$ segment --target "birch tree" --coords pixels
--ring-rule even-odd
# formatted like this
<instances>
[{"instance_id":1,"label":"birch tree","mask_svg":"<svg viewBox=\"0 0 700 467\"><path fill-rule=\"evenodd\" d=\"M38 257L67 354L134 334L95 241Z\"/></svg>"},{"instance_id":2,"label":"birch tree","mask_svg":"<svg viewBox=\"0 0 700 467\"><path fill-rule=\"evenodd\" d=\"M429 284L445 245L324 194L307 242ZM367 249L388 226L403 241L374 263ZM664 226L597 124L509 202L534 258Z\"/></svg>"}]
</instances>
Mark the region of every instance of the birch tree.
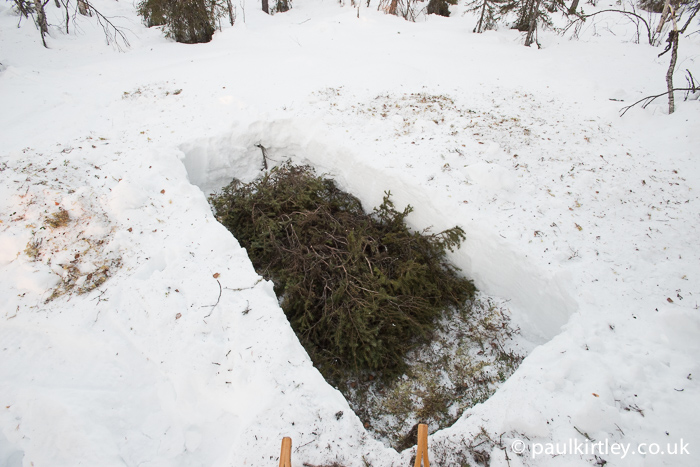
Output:
<instances>
[{"instance_id":1,"label":"birch tree","mask_svg":"<svg viewBox=\"0 0 700 467\"><path fill-rule=\"evenodd\" d=\"M44 3L40 0L34 0L34 10L37 16L35 21L40 32L43 45L47 47L45 39L45 35L48 34L48 25L44 8Z\"/></svg>"},{"instance_id":2,"label":"birch tree","mask_svg":"<svg viewBox=\"0 0 700 467\"><path fill-rule=\"evenodd\" d=\"M673 81L673 75L677 60L677 55L679 39L679 32L676 17L676 12L678 5L677 0L672 5L671 0L666 0L662 14L662 18L659 23L657 30L660 34L665 22L670 22L672 27L668 34L667 43L667 48L658 56L660 57L671 50L671 57L669 67L666 74L666 80L668 96L668 104L669 114L675 113L675 105Z\"/></svg>"}]
</instances>

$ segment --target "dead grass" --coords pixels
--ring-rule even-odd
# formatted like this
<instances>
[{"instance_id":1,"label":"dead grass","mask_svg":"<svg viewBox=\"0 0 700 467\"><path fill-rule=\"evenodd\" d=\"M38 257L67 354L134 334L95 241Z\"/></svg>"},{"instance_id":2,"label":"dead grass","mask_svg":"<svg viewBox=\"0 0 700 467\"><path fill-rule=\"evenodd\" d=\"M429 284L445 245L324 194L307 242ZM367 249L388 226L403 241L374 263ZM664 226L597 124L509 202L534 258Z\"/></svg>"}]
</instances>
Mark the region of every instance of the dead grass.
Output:
<instances>
[{"instance_id":1,"label":"dead grass","mask_svg":"<svg viewBox=\"0 0 700 467\"><path fill-rule=\"evenodd\" d=\"M43 222L47 225L53 229L55 229L67 226L71 220L69 213L65 209L59 208L58 212L54 213Z\"/></svg>"},{"instance_id":2,"label":"dead grass","mask_svg":"<svg viewBox=\"0 0 700 467\"><path fill-rule=\"evenodd\" d=\"M16 195L10 200L12 208L7 217L0 215L0 225L4 225L6 229L31 230L31 236L23 252L32 263L31 267L36 271L51 271L59 277L58 284L45 292L45 303L70 294L86 294L102 286L121 266L121 256L109 246L115 228L97 200L97 196L83 196L77 199L73 196L75 186L83 182L78 167L69 166L68 161L64 159L62 164L57 161L49 160L44 166L31 163L23 165L4 165L3 170L11 170L21 182ZM97 166L90 165L83 168L87 174L92 170L100 170ZM69 202L72 207L70 212L62 206L62 202ZM56 206L56 211L47 213L46 206Z\"/></svg>"},{"instance_id":3,"label":"dead grass","mask_svg":"<svg viewBox=\"0 0 700 467\"><path fill-rule=\"evenodd\" d=\"M27 256L33 261L37 261L41 252L40 247L41 249L42 240L40 239L33 238L28 242L24 251Z\"/></svg>"},{"instance_id":4,"label":"dead grass","mask_svg":"<svg viewBox=\"0 0 700 467\"><path fill-rule=\"evenodd\" d=\"M107 281L112 274L121 267L121 258L115 258L106 260L91 272L84 273L74 264L62 265L64 272L60 282L53 290L51 294L44 302L47 303L66 294L75 293L82 295L90 292L98 288Z\"/></svg>"}]
</instances>

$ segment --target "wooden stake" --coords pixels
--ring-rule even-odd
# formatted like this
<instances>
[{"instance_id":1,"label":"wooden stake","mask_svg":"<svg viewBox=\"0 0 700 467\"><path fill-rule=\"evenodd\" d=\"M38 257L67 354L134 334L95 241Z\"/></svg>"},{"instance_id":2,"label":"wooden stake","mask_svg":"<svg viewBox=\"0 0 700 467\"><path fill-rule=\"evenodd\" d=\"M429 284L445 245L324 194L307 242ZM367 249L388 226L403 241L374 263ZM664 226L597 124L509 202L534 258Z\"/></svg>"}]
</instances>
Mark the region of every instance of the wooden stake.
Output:
<instances>
[{"instance_id":1,"label":"wooden stake","mask_svg":"<svg viewBox=\"0 0 700 467\"><path fill-rule=\"evenodd\" d=\"M428 426L425 424L419 424L418 428L417 445L417 451L415 463L414 467L420 467L422 460L424 467L430 467L428 455Z\"/></svg>"},{"instance_id":2,"label":"wooden stake","mask_svg":"<svg viewBox=\"0 0 700 467\"><path fill-rule=\"evenodd\" d=\"M279 467L291 467L291 454L292 440L288 437L284 437L282 441L281 447L281 451Z\"/></svg>"}]
</instances>

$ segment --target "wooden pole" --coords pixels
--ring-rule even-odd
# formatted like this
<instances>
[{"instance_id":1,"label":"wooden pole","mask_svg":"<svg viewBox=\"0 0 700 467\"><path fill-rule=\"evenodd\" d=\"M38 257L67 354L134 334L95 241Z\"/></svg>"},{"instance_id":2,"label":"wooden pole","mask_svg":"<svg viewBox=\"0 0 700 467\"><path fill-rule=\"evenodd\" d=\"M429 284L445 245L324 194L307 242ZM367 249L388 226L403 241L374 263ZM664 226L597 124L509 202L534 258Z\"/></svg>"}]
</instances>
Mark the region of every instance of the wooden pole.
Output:
<instances>
[{"instance_id":1,"label":"wooden pole","mask_svg":"<svg viewBox=\"0 0 700 467\"><path fill-rule=\"evenodd\" d=\"M284 437L282 441L279 467L291 467L291 452L292 440L288 437Z\"/></svg>"},{"instance_id":2,"label":"wooden pole","mask_svg":"<svg viewBox=\"0 0 700 467\"><path fill-rule=\"evenodd\" d=\"M425 424L419 424L418 428L417 445L417 451L415 463L414 467L420 467L422 460L424 467L430 467L428 455L428 426Z\"/></svg>"}]
</instances>

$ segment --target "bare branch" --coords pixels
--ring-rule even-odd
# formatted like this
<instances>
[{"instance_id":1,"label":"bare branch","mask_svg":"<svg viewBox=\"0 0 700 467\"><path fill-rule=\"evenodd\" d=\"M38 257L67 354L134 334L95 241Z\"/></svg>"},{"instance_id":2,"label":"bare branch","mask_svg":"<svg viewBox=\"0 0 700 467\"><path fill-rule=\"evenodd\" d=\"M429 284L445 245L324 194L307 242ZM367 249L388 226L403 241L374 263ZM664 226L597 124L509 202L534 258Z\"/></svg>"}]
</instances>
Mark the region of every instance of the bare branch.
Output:
<instances>
[{"instance_id":1,"label":"bare branch","mask_svg":"<svg viewBox=\"0 0 700 467\"><path fill-rule=\"evenodd\" d=\"M655 35L652 31L652 29L647 21L641 16L637 13L625 10L613 9L605 9L590 14L584 15L578 15L576 19L572 20L566 27L563 32L565 32L572 26L578 23L582 23L589 18L591 18L600 14L608 12L614 12L622 14L635 19L643 23L647 31L647 35L649 44L653 46Z\"/></svg>"},{"instance_id":2,"label":"bare branch","mask_svg":"<svg viewBox=\"0 0 700 467\"><path fill-rule=\"evenodd\" d=\"M621 109L621 117L630 109L635 106L643 102L642 108L646 108L652 102L656 99L660 97L666 96L672 92L681 91L692 92L696 92L700 89L696 88L690 87L688 88L675 88L671 91L667 91L663 93L655 95L645 97L632 104Z\"/></svg>"},{"instance_id":3,"label":"bare branch","mask_svg":"<svg viewBox=\"0 0 700 467\"><path fill-rule=\"evenodd\" d=\"M681 34L685 33L686 30L689 25L693 19L700 11L700 3L698 3L692 11L691 15L690 16L683 27L679 32Z\"/></svg>"},{"instance_id":4,"label":"bare branch","mask_svg":"<svg viewBox=\"0 0 700 467\"><path fill-rule=\"evenodd\" d=\"M688 76L686 76L686 80L688 84L688 87L692 89L692 92L697 92L700 88L695 82L692 73L687 69L686 68L686 72ZM686 101L688 95L690 91L686 94Z\"/></svg>"},{"instance_id":5,"label":"bare branch","mask_svg":"<svg viewBox=\"0 0 700 467\"><path fill-rule=\"evenodd\" d=\"M120 39L125 48L130 47L130 44L125 34L125 30L117 26L107 17L94 7L94 5L87 0L80 0L85 3L86 7L94 13L100 26L102 26L105 36L106 41L108 45L114 44L120 52L124 50L119 43Z\"/></svg>"}]
</instances>

